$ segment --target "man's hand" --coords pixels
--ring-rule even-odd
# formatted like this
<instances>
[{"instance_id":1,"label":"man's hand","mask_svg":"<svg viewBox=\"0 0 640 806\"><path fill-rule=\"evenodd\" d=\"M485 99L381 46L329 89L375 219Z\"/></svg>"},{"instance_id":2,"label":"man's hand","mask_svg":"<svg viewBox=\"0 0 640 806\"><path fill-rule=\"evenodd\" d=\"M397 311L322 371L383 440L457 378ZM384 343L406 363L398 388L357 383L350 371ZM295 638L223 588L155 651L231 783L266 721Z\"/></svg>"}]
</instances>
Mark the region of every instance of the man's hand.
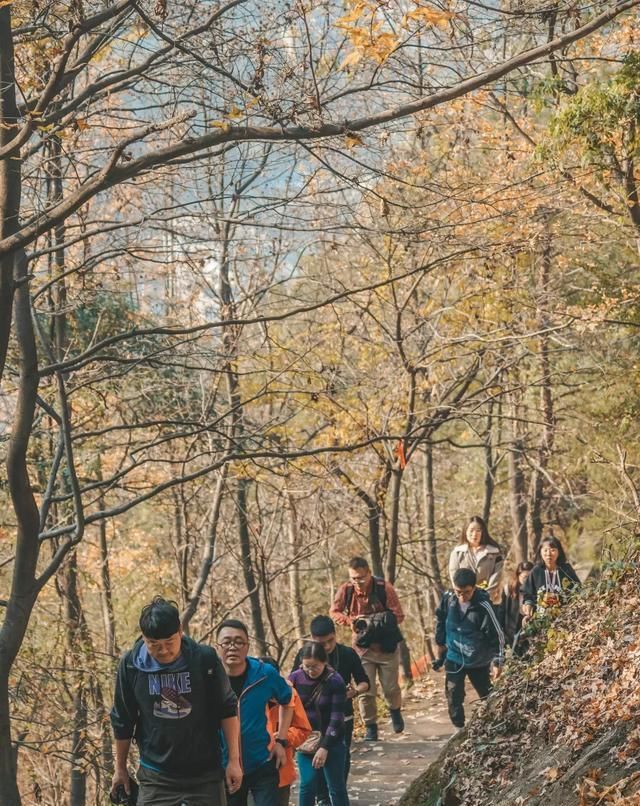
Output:
<instances>
[{"instance_id":1,"label":"man's hand","mask_svg":"<svg viewBox=\"0 0 640 806\"><path fill-rule=\"evenodd\" d=\"M501 676L503 669L502 665L493 664L490 671L491 679L496 680Z\"/></svg>"},{"instance_id":2,"label":"man's hand","mask_svg":"<svg viewBox=\"0 0 640 806\"><path fill-rule=\"evenodd\" d=\"M328 755L328 750L325 748L319 748L316 752L314 756L312 761L312 765L315 769L319 769L323 768L326 762Z\"/></svg>"},{"instance_id":3,"label":"man's hand","mask_svg":"<svg viewBox=\"0 0 640 806\"><path fill-rule=\"evenodd\" d=\"M357 696L359 692L350 684L348 684L346 690L346 699L349 700L354 698Z\"/></svg>"},{"instance_id":4,"label":"man's hand","mask_svg":"<svg viewBox=\"0 0 640 806\"><path fill-rule=\"evenodd\" d=\"M121 768L117 767L112 778L111 791L114 795L118 786L122 786L127 794L130 795L130 779L127 767Z\"/></svg>"},{"instance_id":5,"label":"man's hand","mask_svg":"<svg viewBox=\"0 0 640 806\"><path fill-rule=\"evenodd\" d=\"M282 745L277 742L275 742L272 750L270 754L270 759L275 759L277 770L281 767L286 764L287 758L285 749Z\"/></svg>"},{"instance_id":6,"label":"man's hand","mask_svg":"<svg viewBox=\"0 0 640 806\"><path fill-rule=\"evenodd\" d=\"M241 766L238 760L234 760L228 762L225 772L225 779L228 792L232 794L238 791L242 785L243 773Z\"/></svg>"}]
</instances>

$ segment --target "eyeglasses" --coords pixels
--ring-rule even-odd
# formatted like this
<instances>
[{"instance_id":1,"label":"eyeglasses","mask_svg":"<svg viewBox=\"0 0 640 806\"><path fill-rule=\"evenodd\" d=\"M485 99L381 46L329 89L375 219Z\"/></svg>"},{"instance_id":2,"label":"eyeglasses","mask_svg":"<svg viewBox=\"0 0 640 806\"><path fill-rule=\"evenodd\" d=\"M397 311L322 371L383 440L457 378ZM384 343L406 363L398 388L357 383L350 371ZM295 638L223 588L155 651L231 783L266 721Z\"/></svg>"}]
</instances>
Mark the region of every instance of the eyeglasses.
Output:
<instances>
[{"instance_id":1,"label":"eyeglasses","mask_svg":"<svg viewBox=\"0 0 640 806\"><path fill-rule=\"evenodd\" d=\"M219 642L219 646L224 649L227 649L232 647L239 648L248 645L248 642L243 639L239 638L235 638L233 639L224 639L223 641Z\"/></svg>"}]
</instances>

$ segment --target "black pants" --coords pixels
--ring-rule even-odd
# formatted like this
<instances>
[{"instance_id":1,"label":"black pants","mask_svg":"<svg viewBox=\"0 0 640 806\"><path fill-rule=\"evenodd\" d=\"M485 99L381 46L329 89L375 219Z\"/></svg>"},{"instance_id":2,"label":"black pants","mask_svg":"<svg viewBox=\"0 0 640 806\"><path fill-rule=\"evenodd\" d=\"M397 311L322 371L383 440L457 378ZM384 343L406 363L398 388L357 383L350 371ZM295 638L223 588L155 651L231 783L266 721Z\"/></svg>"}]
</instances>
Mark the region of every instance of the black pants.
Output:
<instances>
[{"instance_id":1,"label":"black pants","mask_svg":"<svg viewBox=\"0 0 640 806\"><path fill-rule=\"evenodd\" d=\"M490 692L492 687L490 675L490 665L476 668L465 668L461 670L455 665L447 663L445 667L446 675L446 694L450 719L455 727L463 727L465 723L465 717L463 705L465 697L465 677L468 677L471 683L481 699L486 698Z\"/></svg>"},{"instance_id":2,"label":"black pants","mask_svg":"<svg viewBox=\"0 0 640 806\"><path fill-rule=\"evenodd\" d=\"M221 772L209 773L199 776L194 776L184 779L176 779L140 766L137 774L140 788L137 804L141 806L178 806L183 803L187 803L191 806L226 806L225 787Z\"/></svg>"},{"instance_id":3,"label":"black pants","mask_svg":"<svg viewBox=\"0 0 640 806\"><path fill-rule=\"evenodd\" d=\"M263 765L256 770L244 776L241 789L237 793L227 795L228 806L247 806L249 792L253 797L255 806L278 806L280 797L279 790L279 774L273 760Z\"/></svg>"},{"instance_id":4,"label":"black pants","mask_svg":"<svg viewBox=\"0 0 640 806\"><path fill-rule=\"evenodd\" d=\"M345 781L348 780L351 764L351 755L350 751L352 742L354 720L353 717L344 723L344 738L346 747L345 770ZM330 798L325 778L321 776L318 781L316 798L318 804L330 804Z\"/></svg>"}]
</instances>

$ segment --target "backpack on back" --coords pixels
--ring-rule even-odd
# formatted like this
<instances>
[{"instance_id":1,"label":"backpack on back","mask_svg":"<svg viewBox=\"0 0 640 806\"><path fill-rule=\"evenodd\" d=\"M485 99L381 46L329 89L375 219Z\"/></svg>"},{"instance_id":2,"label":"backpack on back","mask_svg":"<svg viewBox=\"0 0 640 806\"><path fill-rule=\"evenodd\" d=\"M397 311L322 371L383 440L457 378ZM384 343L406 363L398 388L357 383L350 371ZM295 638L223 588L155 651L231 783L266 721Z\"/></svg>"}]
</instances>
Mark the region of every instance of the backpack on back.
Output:
<instances>
[{"instance_id":1,"label":"backpack on back","mask_svg":"<svg viewBox=\"0 0 640 806\"><path fill-rule=\"evenodd\" d=\"M387 597L384 579L377 577L373 577L374 584L369 599L370 603L374 604L378 601L386 611L387 609ZM349 584L346 591L345 608L346 613L350 615L351 605L354 597L355 589L353 584Z\"/></svg>"}]
</instances>

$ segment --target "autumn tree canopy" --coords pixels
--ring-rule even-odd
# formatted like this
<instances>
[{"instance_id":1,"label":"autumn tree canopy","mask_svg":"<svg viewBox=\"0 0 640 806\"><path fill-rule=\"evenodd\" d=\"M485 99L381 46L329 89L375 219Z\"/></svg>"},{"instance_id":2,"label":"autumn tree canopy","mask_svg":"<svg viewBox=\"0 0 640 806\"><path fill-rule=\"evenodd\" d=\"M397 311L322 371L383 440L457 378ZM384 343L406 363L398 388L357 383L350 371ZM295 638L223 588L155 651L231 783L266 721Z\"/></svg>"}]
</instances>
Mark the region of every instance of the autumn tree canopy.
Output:
<instances>
[{"instance_id":1,"label":"autumn tree canopy","mask_svg":"<svg viewBox=\"0 0 640 806\"><path fill-rule=\"evenodd\" d=\"M0 792L9 806L26 801L82 804L109 781L110 740L104 724L114 659L134 634L138 609L155 591L179 600L185 626L204 641L229 612L249 619L258 648L285 658L341 578L344 560L353 552L369 554L375 571L397 582L411 616L410 646L421 653L434 599L446 581L446 557L468 515L483 514L514 561L533 554L545 529L555 529L585 560L598 551L603 536L632 523L634 468L628 449L636 435L638 198L637 0L595 5L357 0L260 3L6 0L0 4L0 392L3 522L0 528ZM43 694L62 705L33 718Z\"/></svg>"}]
</instances>

